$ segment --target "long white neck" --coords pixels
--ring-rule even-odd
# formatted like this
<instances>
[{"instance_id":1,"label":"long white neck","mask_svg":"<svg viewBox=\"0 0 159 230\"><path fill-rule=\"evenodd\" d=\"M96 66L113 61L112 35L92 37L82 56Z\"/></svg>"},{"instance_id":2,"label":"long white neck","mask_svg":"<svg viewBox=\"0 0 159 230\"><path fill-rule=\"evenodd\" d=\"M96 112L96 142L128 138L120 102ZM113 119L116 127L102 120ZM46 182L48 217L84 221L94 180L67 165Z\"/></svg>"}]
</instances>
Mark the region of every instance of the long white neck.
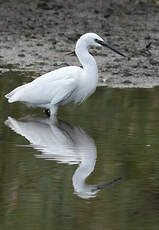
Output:
<instances>
[{"instance_id":1,"label":"long white neck","mask_svg":"<svg viewBox=\"0 0 159 230\"><path fill-rule=\"evenodd\" d=\"M92 55L88 52L88 46L84 40L80 39L79 39L76 44L75 52L79 60L83 67L84 71L89 71L87 72L92 73L98 77L98 71L96 62Z\"/></svg>"}]
</instances>

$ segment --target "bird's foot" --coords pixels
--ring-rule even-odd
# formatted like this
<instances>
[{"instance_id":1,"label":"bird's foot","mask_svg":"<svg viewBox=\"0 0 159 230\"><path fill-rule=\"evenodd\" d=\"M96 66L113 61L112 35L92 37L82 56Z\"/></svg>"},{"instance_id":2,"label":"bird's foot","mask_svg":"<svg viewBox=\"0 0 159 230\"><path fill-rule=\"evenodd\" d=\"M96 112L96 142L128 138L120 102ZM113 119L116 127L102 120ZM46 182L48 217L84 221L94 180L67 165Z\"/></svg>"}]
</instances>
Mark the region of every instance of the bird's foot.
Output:
<instances>
[{"instance_id":1,"label":"bird's foot","mask_svg":"<svg viewBox=\"0 0 159 230\"><path fill-rule=\"evenodd\" d=\"M50 110L49 109L45 109L44 111L49 118L50 116Z\"/></svg>"}]
</instances>

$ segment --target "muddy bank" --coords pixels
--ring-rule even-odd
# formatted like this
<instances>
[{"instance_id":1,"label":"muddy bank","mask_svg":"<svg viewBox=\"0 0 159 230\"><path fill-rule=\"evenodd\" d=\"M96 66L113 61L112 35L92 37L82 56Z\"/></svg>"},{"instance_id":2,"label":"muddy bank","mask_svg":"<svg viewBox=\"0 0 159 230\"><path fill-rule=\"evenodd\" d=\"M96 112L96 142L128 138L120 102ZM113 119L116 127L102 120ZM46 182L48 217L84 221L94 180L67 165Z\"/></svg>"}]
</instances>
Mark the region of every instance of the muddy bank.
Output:
<instances>
[{"instance_id":1,"label":"muddy bank","mask_svg":"<svg viewBox=\"0 0 159 230\"><path fill-rule=\"evenodd\" d=\"M1 77L3 77L3 73L10 70L33 71L37 76L57 68L68 65L79 65L77 58L74 56L68 56L64 55L65 51L73 50L76 42L80 35L86 32L95 32L105 39L108 43L128 56L128 58L123 58L106 49L95 50L91 50L95 57L99 68L99 84L115 87L152 87L159 84L159 5L154 1L143 1L123 0L113 1L107 0L93 1L70 0L66 1L62 0L36 0L32 2L28 0L13 0L4 1L0 0L0 29L1 33L0 40L0 65Z\"/></svg>"}]
</instances>

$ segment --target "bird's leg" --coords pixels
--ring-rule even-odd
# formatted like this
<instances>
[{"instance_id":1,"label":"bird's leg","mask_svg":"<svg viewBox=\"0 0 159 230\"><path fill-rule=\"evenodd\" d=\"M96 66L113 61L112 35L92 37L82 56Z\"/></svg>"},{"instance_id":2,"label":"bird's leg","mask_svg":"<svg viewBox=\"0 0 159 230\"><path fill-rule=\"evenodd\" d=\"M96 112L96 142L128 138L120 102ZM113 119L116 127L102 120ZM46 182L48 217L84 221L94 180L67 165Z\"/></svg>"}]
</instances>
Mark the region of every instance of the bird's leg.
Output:
<instances>
[{"instance_id":1,"label":"bird's leg","mask_svg":"<svg viewBox=\"0 0 159 230\"><path fill-rule=\"evenodd\" d=\"M50 116L50 110L49 109L45 109L44 111L49 118Z\"/></svg>"},{"instance_id":2,"label":"bird's leg","mask_svg":"<svg viewBox=\"0 0 159 230\"><path fill-rule=\"evenodd\" d=\"M56 105L52 105L50 109L50 117L56 117L57 111L58 110L58 106Z\"/></svg>"}]
</instances>

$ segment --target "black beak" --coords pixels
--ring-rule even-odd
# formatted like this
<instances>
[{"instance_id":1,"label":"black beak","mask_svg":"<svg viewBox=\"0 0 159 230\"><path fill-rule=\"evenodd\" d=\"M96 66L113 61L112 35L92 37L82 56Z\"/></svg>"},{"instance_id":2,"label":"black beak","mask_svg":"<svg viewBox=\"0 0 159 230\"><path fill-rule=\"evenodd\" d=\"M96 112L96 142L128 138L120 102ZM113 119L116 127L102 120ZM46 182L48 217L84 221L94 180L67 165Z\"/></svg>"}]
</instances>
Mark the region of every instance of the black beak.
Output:
<instances>
[{"instance_id":1,"label":"black beak","mask_svg":"<svg viewBox=\"0 0 159 230\"><path fill-rule=\"evenodd\" d=\"M124 57L127 57L125 55L113 48L108 45L102 41L97 39L94 40L97 42L97 43L110 49L116 53Z\"/></svg>"}]
</instances>

